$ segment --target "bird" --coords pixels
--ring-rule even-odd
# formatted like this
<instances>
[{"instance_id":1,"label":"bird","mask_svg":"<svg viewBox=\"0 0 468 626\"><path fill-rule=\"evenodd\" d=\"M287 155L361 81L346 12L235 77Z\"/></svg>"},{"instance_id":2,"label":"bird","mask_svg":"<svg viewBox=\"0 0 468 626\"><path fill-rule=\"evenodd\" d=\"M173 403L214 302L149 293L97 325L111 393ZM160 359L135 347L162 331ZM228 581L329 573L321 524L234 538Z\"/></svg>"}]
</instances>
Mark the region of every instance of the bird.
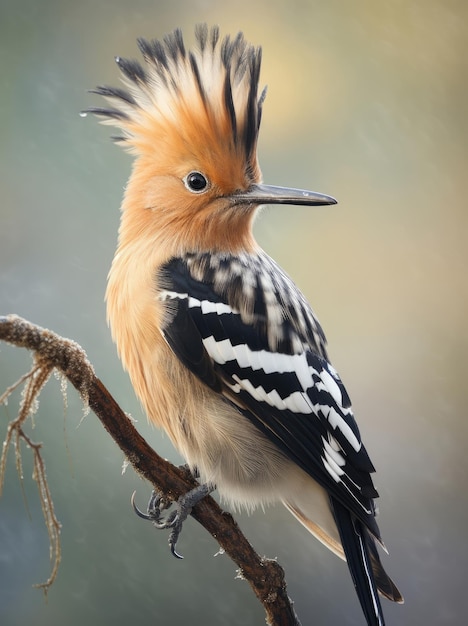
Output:
<instances>
[{"instance_id":1,"label":"bird","mask_svg":"<svg viewBox=\"0 0 468 626\"><path fill-rule=\"evenodd\" d=\"M346 561L368 626L385 625L379 594L401 604L403 597L381 564L377 543L385 549L376 520L375 491L371 475L375 469L363 444L346 389L328 357L325 334L308 301L287 273L260 247L253 234L253 222L262 205L335 205L334 197L312 191L263 184L256 152L266 88L259 90L262 49L247 42L243 34L221 37L219 27L197 24L194 45L187 48L180 28L157 40L137 39L143 61L115 57L123 83L119 88L102 85L91 91L105 99L105 105L86 108L104 123L116 126L120 134L112 138L136 157L122 202L118 246L109 271L106 295L108 321L120 358L151 423L164 429L200 484L179 502L177 512L164 522L160 517L161 501L154 495L147 517L174 528L173 554L181 524L197 501L216 488L223 502L235 509L251 509L280 501L318 540Z\"/></svg>"}]
</instances>

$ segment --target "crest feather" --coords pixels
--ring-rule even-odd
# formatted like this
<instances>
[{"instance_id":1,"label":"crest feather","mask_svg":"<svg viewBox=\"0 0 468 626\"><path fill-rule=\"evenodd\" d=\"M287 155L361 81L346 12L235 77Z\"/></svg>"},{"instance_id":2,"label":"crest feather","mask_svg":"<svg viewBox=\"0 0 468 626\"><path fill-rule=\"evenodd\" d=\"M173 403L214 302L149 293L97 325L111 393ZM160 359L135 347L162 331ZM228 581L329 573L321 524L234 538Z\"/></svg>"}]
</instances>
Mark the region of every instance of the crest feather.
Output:
<instances>
[{"instance_id":1,"label":"crest feather","mask_svg":"<svg viewBox=\"0 0 468 626\"><path fill-rule=\"evenodd\" d=\"M85 111L101 117L103 122L117 126L123 131L123 136L114 139L123 143L133 152L141 154L147 149L158 149L158 142L165 144L176 132L178 142L193 152L197 143L228 149L244 159L247 165L255 170L257 142L265 90L258 97L258 89L261 61L261 48L249 45L241 32L232 39L228 35L221 40L218 27L209 28L205 23L195 27L196 47L187 51L181 30L177 29L160 40L137 39L144 62L116 57L125 88L99 86L91 92L104 97L110 107L92 107Z\"/></svg>"}]
</instances>

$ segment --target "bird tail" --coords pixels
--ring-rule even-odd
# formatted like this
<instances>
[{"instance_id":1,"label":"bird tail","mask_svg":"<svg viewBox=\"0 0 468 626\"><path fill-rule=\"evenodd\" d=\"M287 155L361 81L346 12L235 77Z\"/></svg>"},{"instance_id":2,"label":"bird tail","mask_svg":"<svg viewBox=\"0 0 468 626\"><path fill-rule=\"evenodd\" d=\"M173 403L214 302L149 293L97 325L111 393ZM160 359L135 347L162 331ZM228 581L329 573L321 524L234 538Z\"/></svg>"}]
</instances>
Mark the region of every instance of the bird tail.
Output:
<instances>
[{"instance_id":1,"label":"bird tail","mask_svg":"<svg viewBox=\"0 0 468 626\"><path fill-rule=\"evenodd\" d=\"M392 601L402 603L403 597L393 582L383 569L374 539L367 528L347 509L334 499L331 499L335 519L346 559L359 600L369 626L384 626L385 623L378 592Z\"/></svg>"}]
</instances>

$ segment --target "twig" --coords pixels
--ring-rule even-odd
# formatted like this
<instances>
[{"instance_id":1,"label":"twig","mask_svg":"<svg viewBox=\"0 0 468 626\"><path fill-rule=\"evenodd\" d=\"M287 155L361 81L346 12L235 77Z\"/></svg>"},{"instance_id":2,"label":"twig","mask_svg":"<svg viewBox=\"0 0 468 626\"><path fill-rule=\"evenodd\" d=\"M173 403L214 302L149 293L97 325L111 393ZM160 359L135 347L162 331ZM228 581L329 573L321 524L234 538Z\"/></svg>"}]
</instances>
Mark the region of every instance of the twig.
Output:
<instances>
[{"instance_id":1,"label":"twig","mask_svg":"<svg viewBox=\"0 0 468 626\"><path fill-rule=\"evenodd\" d=\"M52 332L34 325L15 315L0 317L0 339L17 346L34 351L36 362L50 373L54 367L65 376L79 392L84 403L88 404L137 472L149 482L168 499L175 500L195 486L195 482L188 472L175 467L156 453L142 437L96 375L83 350L79 345ZM211 497L207 497L194 507L192 515L218 542L222 548L239 567L241 576L248 581L266 611L266 622L272 626L300 626L287 593L283 569L276 561L260 557L253 549L230 514L224 512ZM46 483L40 485L44 498L52 502ZM49 519L45 513L52 546L54 537L49 526Z\"/></svg>"}]
</instances>

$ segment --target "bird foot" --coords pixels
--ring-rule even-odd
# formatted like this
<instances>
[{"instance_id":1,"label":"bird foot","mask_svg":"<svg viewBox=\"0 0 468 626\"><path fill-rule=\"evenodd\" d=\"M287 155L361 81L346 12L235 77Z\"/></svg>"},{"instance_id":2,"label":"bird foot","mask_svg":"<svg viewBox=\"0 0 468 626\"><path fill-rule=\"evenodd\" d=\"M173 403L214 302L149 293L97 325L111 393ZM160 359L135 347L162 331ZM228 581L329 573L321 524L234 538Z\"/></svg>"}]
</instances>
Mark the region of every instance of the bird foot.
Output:
<instances>
[{"instance_id":1,"label":"bird foot","mask_svg":"<svg viewBox=\"0 0 468 626\"><path fill-rule=\"evenodd\" d=\"M176 551L176 547L184 522L190 514L195 505L214 489L207 484L201 484L191 490L182 496L175 502L172 501L157 491L153 490L147 506L147 514L143 513L137 506L135 502L135 491L130 499L135 513L141 518L150 521L158 529L171 529L168 542L173 556L180 559L185 558ZM163 512L170 508L174 504L175 509L164 517Z\"/></svg>"}]
</instances>

